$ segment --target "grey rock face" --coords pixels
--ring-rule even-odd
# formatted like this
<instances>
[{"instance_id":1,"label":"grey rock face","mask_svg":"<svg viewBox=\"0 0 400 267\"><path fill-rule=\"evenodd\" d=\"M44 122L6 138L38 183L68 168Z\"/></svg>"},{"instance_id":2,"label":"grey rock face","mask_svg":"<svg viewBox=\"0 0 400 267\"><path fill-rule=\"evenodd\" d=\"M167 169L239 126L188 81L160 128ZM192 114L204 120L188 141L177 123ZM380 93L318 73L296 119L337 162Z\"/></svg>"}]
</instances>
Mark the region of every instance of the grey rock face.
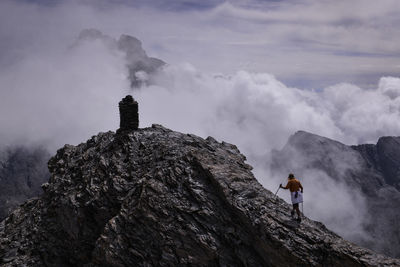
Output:
<instances>
[{"instance_id":1,"label":"grey rock face","mask_svg":"<svg viewBox=\"0 0 400 267\"><path fill-rule=\"evenodd\" d=\"M379 172L384 179L384 183L393 186L399 190L400 190L400 137L380 137L376 145L372 144L352 146L353 149L359 152L370 167Z\"/></svg>"},{"instance_id":2,"label":"grey rock face","mask_svg":"<svg viewBox=\"0 0 400 267\"><path fill-rule=\"evenodd\" d=\"M308 169L318 169L323 171L336 180L361 189L364 193L371 194L377 193L375 188L380 187L385 181L379 172L372 167L371 162L364 159L363 155L353 148L331 139L302 131L299 131L289 138L288 142L281 151L275 151L273 154L272 169L281 172L286 175L290 172L295 172L297 176L302 177L304 172Z\"/></svg>"},{"instance_id":3,"label":"grey rock face","mask_svg":"<svg viewBox=\"0 0 400 267\"><path fill-rule=\"evenodd\" d=\"M245 158L234 145L216 142L211 136L205 140L197 136L175 132L154 124L151 128L140 129L123 135L117 135L112 132L102 133L77 146L66 145L49 161L50 179L44 186L45 193L39 198L25 203L0 224L0 266L322 266L399 266L400 260L389 258L351 244L325 228L323 224L305 218L300 225L290 220L290 206L260 185L251 173L251 167L245 163Z\"/></svg>"},{"instance_id":4,"label":"grey rock face","mask_svg":"<svg viewBox=\"0 0 400 267\"><path fill-rule=\"evenodd\" d=\"M131 86L134 87L138 86L142 83L138 76L138 72L144 72L150 74L156 72L158 68L166 64L161 60L156 58L148 57L145 51L143 50L141 42L137 38L127 35L121 35L118 41L118 48L126 53L127 62L127 66L129 71L129 78L131 81Z\"/></svg>"},{"instance_id":5,"label":"grey rock face","mask_svg":"<svg viewBox=\"0 0 400 267\"><path fill-rule=\"evenodd\" d=\"M83 41L87 41L100 40L106 44L110 48L119 50L125 54L126 64L128 71L128 77L131 82L131 87L139 87L142 83L146 83L141 76L155 73L159 68L165 65L165 62L159 59L151 57L148 57L145 51L142 47L141 41L134 37L129 35L121 35L119 39L116 40L98 30L94 29L84 29L79 35L78 39L78 43Z\"/></svg>"},{"instance_id":6,"label":"grey rock face","mask_svg":"<svg viewBox=\"0 0 400 267\"><path fill-rule=\"evenodd\" d=\"M47 162L51 155L45 150L41 148L30 148L21 146L19 147L9 147L0 149L0 220L4 219L12 210L29 198L36 196L42 193L41 184L48 181L50 175L47 169Z\"/></svg>"},{"instance_id":7,"label":"grey rock face","mask_svg":"<svg viewBox=\"0 0 400 267\"><path fill-rule=\"evenodd\" d=\"M339 142L303 131L299 131L289 138L288 142L282 150L273 152L272 170L280 175L286 175L290 172L294 172L300 177L307 177L303 174L309 169L320 170L329 175L332 179L345 184L354 191L359 192L366 198L370 222L363 226L373 238L373 242L362 242L362 245L391 256L400 257L400 210L397 204L400 200L400 194L398 186L400 179L400 137L384 137L380 138L377 145L370 144L354 146L347 146Z\"/></svg>"},{"instance_id":8,"label":"grey rock face","mask_svg":"<svg viewBox=\"0 0 400 267\"><path fill-rule=\"evenodd\" d=\"M376 146L378 161L386 182L400 190L400 137L383 137L378 140L378 142Z\"/></svg>"}]
</instances>

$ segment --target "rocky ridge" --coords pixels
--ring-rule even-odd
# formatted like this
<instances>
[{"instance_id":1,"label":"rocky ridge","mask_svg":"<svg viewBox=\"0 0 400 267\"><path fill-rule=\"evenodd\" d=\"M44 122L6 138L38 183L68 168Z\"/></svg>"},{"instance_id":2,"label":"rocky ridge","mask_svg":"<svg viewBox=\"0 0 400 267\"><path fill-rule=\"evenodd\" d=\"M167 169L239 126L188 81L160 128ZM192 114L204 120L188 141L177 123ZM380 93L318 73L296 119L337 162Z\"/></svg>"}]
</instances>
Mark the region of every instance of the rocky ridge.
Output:
<instances>
[{"instance_id":1,"label":"rocky ridge","mask_svg":"<svg viewBox=\"0 0 400 267\"><path fill-rule=\"evenodd\" d=\"M118 134L112 132L102 133L77 146L66 145L49 161L50 181L43 185L45 193L39 198L30 200L18 208L0 224L0 266L212 266L395 266L400 265L400 260L386 257L352 244L325 228L323 224L304 218L300 225L290 219L290 206L261 186L254 177L244 157L234 145L218 142L212 138L203 139L194 135L178 133L157 125L151 127Z\"/></svg>"},{"instance_id":2,"label":"rocky ridge","mask_svg":"<svg viewBox=\"0 0 400 267\"><path fill-rule=\"evenodd\" d=\"M337 182L345 184L355 192L359 192L366 199L369 218L369 222L364 225L366 231L373 237L373 241L359 241L362 245L394 257L400 257L400 209L396 206L400 201L400 193L399 189L400 179L400 164L398 160L400 156L400 137L381 137L376 144L366 144L354 146L348 146L334 140L303 131L299 131L290 137L286 145L279 151L274 151L272 158L272 171L281 176L293 171L299 177L306 179L310 170L321 171Z\"/></svg>"},{"instance_id":3,"label":"rocky ridge","mask_svg":"<svg viewBox=\"0 0 400 267\"><path fill-rule=\"evenodd\" d=\"M400 190L400 137L385 136L380 138L375 146L375 144L367 144L355 146L351 146L354 150L358 151L365 161L368 167L378 173L384 180L382 184L387 184L394 187L398 190Z\"/></svg>"}]
</instances>

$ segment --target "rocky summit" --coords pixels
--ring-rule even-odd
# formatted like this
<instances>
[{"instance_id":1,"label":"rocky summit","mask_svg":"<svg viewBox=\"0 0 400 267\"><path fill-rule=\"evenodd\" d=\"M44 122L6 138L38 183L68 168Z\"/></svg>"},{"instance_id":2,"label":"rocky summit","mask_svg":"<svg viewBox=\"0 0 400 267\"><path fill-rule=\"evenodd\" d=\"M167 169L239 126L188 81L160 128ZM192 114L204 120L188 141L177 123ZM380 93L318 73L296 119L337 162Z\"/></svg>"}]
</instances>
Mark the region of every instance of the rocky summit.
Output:
<instances>
[{"instance_id":1,"label":"rocky summit","mask_svg":"<svg viewBox=\"0 0 400 267\"><path fill-rule=\"evenodd\" d=\"M65 145L48 163L51 176L49 182L43 185L44 193L40 198L33 199L20 206L0 224L0 266L192 266L400 266L400 260L386 257L352 244L325 228L323 224L306 218L299 224L290 218L290 206L258 183L244 157L235 146L224 142L220 143L210 137L203 139L194 135L175 132L158 125L118 134L113 132L101 133L77 146Z\"/></svg>"},{"instance_id":2,"label":"rocky summit","mask_svg":"<svg viewBox=\"0 0 400 267\"><path fill-rule=\"evenodd\" d=\"M203 139L194 135L175 132L158 125L143 129L139 129L138 104L131 96L127 96L119 103L120 117L120 127L117 133L112 132L102 133L77 146L66 145L49 161L48 166L51 175L48 183L42 185L44 192L41 197L27 201L0 223L0 266L178 266L340 266L399 266L400 260L392 259L354 245L325 228L324 224L304 218L301 224L289 218L290 206L260 185L251 173L252 167L245 163L246 159L235 146L224 142L220 143L211 137Z\"/></svg>"}]
</instances>

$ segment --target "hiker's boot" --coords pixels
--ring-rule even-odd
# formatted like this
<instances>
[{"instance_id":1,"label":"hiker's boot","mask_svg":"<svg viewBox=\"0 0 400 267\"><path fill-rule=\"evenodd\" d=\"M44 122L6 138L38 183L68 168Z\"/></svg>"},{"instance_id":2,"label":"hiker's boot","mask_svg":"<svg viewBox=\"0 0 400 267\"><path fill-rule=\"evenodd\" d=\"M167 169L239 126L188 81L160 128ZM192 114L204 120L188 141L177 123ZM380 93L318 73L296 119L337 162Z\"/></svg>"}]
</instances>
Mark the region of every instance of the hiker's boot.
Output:
<instances>
[{"instance_id":1,"label":"hiker's boot","mask_svg":"<svg viewBox=\"0 0 400 267\"><path fill-rule=\"evenodd\" d=\"M301 217L299 217L295 220L298 220L296 221L300 223L301 221Z\"/></svg>"}]
</instances>

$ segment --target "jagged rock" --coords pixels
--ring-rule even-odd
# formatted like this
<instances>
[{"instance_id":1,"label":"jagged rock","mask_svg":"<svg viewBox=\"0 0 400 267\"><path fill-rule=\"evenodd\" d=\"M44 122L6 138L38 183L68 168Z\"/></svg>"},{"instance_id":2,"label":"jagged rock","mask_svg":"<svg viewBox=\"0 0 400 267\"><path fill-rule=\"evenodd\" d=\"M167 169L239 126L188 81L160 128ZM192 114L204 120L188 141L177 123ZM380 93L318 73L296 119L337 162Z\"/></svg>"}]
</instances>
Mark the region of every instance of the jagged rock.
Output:
<instances>
[{"instance_id":1,"label":"jagged rock","mask_svg":"<svg viewBox=\"0 0 400 267\"><path fill-rule=\"evenodd\" d=\"M44 148L36 147L13 146L11 147L4 147L0 149L0 220L4 219L12 210L29 198L36 196L42 193L41 184L47 181L50 175L47 169L47 162L51 155Z\"/></svg>"},{"instance_id":2,"label":"jagged rock","mask_svg":"<svg viewBox=\"0 0 400 267\"><path fill-rule=\"evenodd\" d=\"M148 56L142 46L141 41L134 37L129 35L121 35L119 39L117 40L107 35L96 29L84 29L79 35L77 44L83 41L88 41L99 40L105 43L109 47L120 51L125 54L126 65L128 70L128 77L131 83L131 87L137 87L144 83L148 83L147 76L156 72L161 67L165 65L165 62L159 59Z\"/></svg>"},{"instance_id":3,"label":"jagged rock","mask_svg":"<svg viewBox=\"0 0 400 267\"><path fill-rule=\"evenodd\" d=\"M377 150L377 155L380 166L381 169L386 182L400 190L400 137L381 137L378 141L377 146L376 144Z\"/></svg>"},{"instance_id":4,"label":"jagged rock","mask_svg":"<svg viewBox=\"0 0 400 267\"><path fill-rule=\"evenodd\" d=\"M380 137L376 145L372 144L368 144L362 145L352 146L352 148L359 152L364 159L374 170L378 171L383 178L385 183L395 187L400 191L400 164L399 160L400 156L400 137Z\"/></svg>"},{"instance_id":5,"label":"jagged rock","mask_svg":"<svg viewBox=\"0 0 400 267\"><path fill-rule=\"evenodd\" d=\"M328 174L331 178L354 187L359 187L364 193L371 194L376 194L376 188L381 186L384 182L384 178L375 170L371 168L369 164L358 151L351 147L331 139L320 136L303 131L299 131L290 137L287 143L281 151L274 151L272 157L272 168L286 175L290 172L294 172L300 177L304 177L304 173L309 169L318 169L323 171Z\"/></svg>"},{"instance_id":6,"label":"jagged rock","mask_svg":"<svg viewBox=\"0 0 400 267\"><path fill-rule=\"evenodd\" d=\"M129 78L131 82L131 86L134 87L138 86L142 83L140 75L140 72L144 72L150 74L156 72L158 68L166 64L162 60L152 57L148 57L145 51L143 50L141 42L137 38L127 35L121 35L118 41L118 48L126 53L127 64L129 71Z\"/></svg>"},{"instance_id":7,"label":"jagged rock","mask_svg":"<svg viewBox=\"0 0 400 267\"><path fill-rule=\"evenodd\" d=\"M398 160L400 156L400 137L381 137L376 145L368 144L353 146L348 146L334 140L302 131L299 131L292 135L282 150L273 152L271 166L274 173L283 176L290 172L296 173L300 177L307 178L306 174L310 169L319 170L329 175L330 178L345 184L355 192L361 192L367 201L368 214L371 214L369 223L364 227L373 238L373 241L358 241L363 245L380 252L391 256L400 257L400 210L397 205L400 201L400 194L398 184L400 180L400 164Z\"/></svg>"},{"instance_id":8,"label":"jagged rock","mask_svg":"<svg viewBox=\"0 0 400 267\"><path fill-rule=\"evenodd\" d=\"M102 133L77 146L65 145L49 162L51 177L48 184L44 186L45 192L41 197L25 203L0 224L0 266L322 266L399 266L400 260L385 257L346 241L327 229L320 223L305 218L300 225L290 219L290 206L260 185L251 173L251 168L235 146L224 142L219 143L212 138L203 139L194 135L178 133L154 124L151 128L140 129L119 136L112 132Z\"/></svg>"}]
</instances>

